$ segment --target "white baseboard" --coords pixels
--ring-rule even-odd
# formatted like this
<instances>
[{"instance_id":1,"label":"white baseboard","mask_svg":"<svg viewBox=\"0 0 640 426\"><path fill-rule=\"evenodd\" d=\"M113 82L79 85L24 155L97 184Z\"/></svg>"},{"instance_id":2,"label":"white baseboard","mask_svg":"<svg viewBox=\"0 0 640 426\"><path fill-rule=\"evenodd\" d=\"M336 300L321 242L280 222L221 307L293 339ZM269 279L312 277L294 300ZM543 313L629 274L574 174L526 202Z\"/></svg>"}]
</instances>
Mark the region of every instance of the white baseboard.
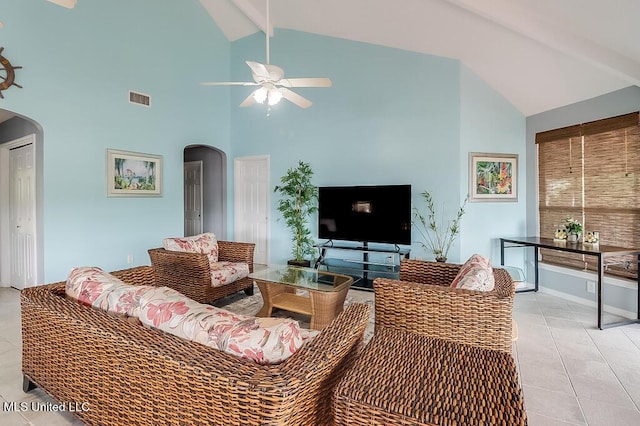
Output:
<instances>
[{"instance_id":1,"label":"white baseboard","mask_svg":"<svg viewBox=\"0 0 640 426\"><path fill-rule=\"evenodd\" d=\"M592 301L579 297L565 293L539 285L539 291L543 293L547 294L582 305L592 307L597 309L597 301ZM638 313L625 310L612 306L604 304L603 307L605 311L617 315L628 318L636 318L637 314Z\"/></svg>"}]
</instances>

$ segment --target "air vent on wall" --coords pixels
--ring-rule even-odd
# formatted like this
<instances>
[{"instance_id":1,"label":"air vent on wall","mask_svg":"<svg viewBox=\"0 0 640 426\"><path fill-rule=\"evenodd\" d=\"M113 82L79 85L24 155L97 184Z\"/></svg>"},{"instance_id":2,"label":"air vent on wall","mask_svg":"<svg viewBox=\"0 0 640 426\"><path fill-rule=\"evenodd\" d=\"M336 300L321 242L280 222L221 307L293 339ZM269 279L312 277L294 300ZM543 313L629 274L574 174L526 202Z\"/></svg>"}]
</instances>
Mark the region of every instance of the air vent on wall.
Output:
<instances>
[{"instance_id":1,"label":"air vent on wall","mask_svg":"<svg viewBox=\"0 0 640 426\"><path fill-rule=\"evenodd\" d=\"M131 91L129 91L129 102L145 106L150 107L150 97L151 96L140 93Z\"/></svg>"}]
</instances>

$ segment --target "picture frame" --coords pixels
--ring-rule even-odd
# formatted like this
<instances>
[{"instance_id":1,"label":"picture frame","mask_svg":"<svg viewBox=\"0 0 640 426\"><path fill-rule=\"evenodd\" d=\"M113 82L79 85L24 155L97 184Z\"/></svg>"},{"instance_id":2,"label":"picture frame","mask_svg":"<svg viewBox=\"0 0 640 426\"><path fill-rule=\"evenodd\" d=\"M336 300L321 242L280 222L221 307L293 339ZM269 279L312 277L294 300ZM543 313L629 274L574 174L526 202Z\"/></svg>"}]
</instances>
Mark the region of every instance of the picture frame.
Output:
<instances>
[{"instance_id":1,"label":"picture frame","mask_svg":"<svg viewBox=\"0 0 640 426\"><path fill-rule=\"evenodd\" d=\"M518 196L518 154L486 153L471 152L469 155L469 202L517 202Z\"/></svg>"},{"instance_id":2,"label":"picture frame","mask_svg":"<svg viewBox=\"0 0 640 426\"><path fill-rule=\"evenodd\" d=\"M162 156L158 155L111 149L106 149L106 173L107 197L162 197Z\"/></svg>"}]
</instances>

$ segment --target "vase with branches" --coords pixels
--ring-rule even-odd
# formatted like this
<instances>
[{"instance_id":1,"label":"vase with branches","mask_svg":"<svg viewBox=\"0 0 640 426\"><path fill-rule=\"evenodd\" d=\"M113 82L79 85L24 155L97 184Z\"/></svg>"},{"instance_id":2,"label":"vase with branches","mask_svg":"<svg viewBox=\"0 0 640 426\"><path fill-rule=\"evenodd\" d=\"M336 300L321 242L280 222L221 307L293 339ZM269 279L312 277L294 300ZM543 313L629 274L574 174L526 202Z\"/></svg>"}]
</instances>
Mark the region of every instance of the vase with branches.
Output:
<instances>
[{"instance_id":1,"label":"vase with branches","mask_svg":"<svg viewBox=\"0 0 640 426\"><path fill-rule=\"evenodd\" d=\"M277 207L292 235L292 248L293 264L309 266L308 256L315 254L315 248L308 225L308 221L311 214L317 211L318 189L311 182L313 171L309 163L299 161L297 166L287 170L286 174L281 177L281 184L274 187L274 192L281 194Z\"/></svg>"},{"instance_id":2,"label":"vase with branches","mask_svg":"<svg viewBox=\"0 0 640 426\"><path fill-rule=\"evenodd\" d=\"M422 240L420 243L424 250L432 252L436 261L442 262L446 262L447 258L448 252L460 231L460 221L465 212L464 209L468 200L468 194L460 206L454 219L450 220L444 219L444 205L440 213L440 219L438 217L432 196L428 191L423 191L421 195L426 206L426 216L415 205L413 208L414 217L413 224L419 233Z\"/></svg>"}]
</instances>

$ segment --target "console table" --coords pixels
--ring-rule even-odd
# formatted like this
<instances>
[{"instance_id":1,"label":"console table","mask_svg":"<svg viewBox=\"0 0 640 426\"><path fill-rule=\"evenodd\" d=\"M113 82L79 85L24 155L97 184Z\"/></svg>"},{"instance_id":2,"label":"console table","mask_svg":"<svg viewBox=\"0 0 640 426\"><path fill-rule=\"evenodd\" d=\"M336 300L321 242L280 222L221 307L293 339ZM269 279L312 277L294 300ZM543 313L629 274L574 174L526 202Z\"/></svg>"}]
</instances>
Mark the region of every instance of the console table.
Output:
<instances>
[{"instance_id":1,"label":"console table","mask_svg":"<svg viewBox=\"0 0 640 426\"><path fill-rule=\"evenodd\" d=\"M601 329L633 323L640 323L640 274L638 274L638 293L637 318L626 321L607 324L603 324L602 318L603 314L603 302L602 293L604 273L605 259L609 257L628 255L633 255L637 257L637 260L640 264L640 249L634 249L602 245L591 245L579 243L560 242L550 238L530 237L515 237L511 238L500 238L500 255L501 265L504 265L504 252L505 248L519 247L534 247L534 272L535 276L533 289L518 290L518 292L533 291L538 291L539 285L539 249L541 248L593 256L598 259L596 294L597 294L598 328Z\"/></svg>"}]
</instances>

